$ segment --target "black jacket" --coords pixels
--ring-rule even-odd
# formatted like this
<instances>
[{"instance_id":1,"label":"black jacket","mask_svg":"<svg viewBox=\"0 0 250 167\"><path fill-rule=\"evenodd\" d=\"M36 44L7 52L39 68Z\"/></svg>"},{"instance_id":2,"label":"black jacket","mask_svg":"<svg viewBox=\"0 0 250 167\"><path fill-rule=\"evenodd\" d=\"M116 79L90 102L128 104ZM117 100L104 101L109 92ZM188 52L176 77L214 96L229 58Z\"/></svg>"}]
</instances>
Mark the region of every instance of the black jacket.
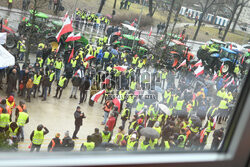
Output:
<instances>
[{"instance_id":1,"label":"black jacket","mask_svg":"<svg viewBox=\"0 0 250 167\"><path fill-rule=\"evenodd\" d=\"M81 78L79 77L74 76L72 79L72 82L73 86L78 87L80 86L81 82Z\"/></svg>"},{"instance_id":2,"label":"black jacket","mask_svg":"<svg viewBox=\"0 0 250 167\"><path fill-rule=\"evenodd\" d=\"M74 149L75 143L72 139L72 138L68 136L69 137L65 137L63 138L62 147L63 151L72 151Z\"/></svg>"},{"instance_id":3,"label":"black jacket","mask_svg":"<svg viewBox=\"0 0 250 167\"><path fill-rule=\"evenodd\" d=\"M42 79L42 87L49 87L50 85L50 80L49 82L50 79L48 75L44 75Z\"/></svg>"},{"instance_id":4,"label":"black jacket","mask_svg":"<svg viewBox=\"0 0 250 167\"><path fill-rule=\"evenodd\" d=\"M81 126L82 124L82 119L85 118L86 118L84 114L85 113L81 113L84 115L82 116L80 116L81 112L75 111L74 115L75 119L75 125L78 126L76 125Z\"/></svg>"},{"instance_id":5,"label":"black jacket","mask_svg":"<svg viewBox=\"0 0 250 167\"><path fill-rule=\"evenodd\" d=\"M85 79L81 84L79 89L81 90L79 91L83 91L81 92L88 90L90 86L90 82L89 79Z\"/></svg>"},{"instance_id":6,"label":"black jacket","mask_svg":"<svg viewBox=\"0 0 250 167\"><path fill-rule=\"evenodd\" d=\"M102 142L102 138L101 133L93 133L91 137L93 142L95 143L95 147L99 146Z\"/></svg>"},{"instance_id":7,"label":"black jacket","mask_svg":"<svg viewBox=\"0 0 250 167\"><path fill-rule=\"evenodd\" d=\"M224 134L224 132L221 132L219 128L218 130L215 130L213 136L213 142L218 143L220 143L222 141ZM219 136L221 139L222 140L219 140Z\"/></svg>"},{"instance_id":8,"label":"black jacket","mask_svg":"<svg viewBox=\"0 0 250 167\"><path fill-rule=\"evenodd\" d=\"M61 140L58 138L56 137L52 139L48 146L47 152L48 150L48 152L53 151L53 152L56 151L61 151L62 147Z\"/></svg>"}]
</instances>

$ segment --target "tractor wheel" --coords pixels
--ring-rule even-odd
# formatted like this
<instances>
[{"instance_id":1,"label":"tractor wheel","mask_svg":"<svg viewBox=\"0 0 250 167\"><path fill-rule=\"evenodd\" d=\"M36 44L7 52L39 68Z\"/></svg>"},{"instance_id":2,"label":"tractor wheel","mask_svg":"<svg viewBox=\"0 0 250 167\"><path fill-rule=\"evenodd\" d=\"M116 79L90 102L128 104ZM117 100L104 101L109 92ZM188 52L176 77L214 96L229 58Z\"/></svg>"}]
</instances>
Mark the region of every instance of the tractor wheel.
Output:
<instances>
[{"instance_id":1,"label":"tractor wheel","mask_svg":"<svg viewBox=\"0 0 250 167\"><path fill-rule=\"evenodd\" d=\"M197 53L197 57L202 60L206 59L207 51L203 49L199 49Z\"/></svg>"},{"instance_id":2,"label":"tractor wheel","mask_svg":"<svg viewBox=\"0 0 250 167\"><path fill-rule=\"evenodd\" d=\"M14 34L8 34L7 36L6 47L9 49L13 49L16 45L16 38Z\"/></svg>"},{"instance_id":3,"label":"tractor wheel","mask_svg":"<svg viewBox=\"0 0 250 167\"><path fill-rule=\"evenodd\" d=\"M47 39L47 43L51 45L52 51L56 50L57 49L59 45L55 37L50 37L48 38Z\"/></svg>"},{"instance_id":4,"label":"tractor wheel","mask_svg":"<svg viewBox=\"0 0 250 167\"><path fill-rule=\"evenodd\" d=\"M232 67L233 69L232 64L231 62L224 62L224 65L222 69L222 73L225 73L232 72Z\"/></svg>"}]
</instances>

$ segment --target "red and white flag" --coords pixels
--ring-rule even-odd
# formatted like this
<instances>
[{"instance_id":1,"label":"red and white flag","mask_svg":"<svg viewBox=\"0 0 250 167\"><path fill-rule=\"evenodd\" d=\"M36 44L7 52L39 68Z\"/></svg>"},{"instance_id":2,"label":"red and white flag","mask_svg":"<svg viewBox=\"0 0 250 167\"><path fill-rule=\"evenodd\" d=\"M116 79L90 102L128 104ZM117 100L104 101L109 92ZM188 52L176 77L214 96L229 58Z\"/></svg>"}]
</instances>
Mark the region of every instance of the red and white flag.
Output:
<instances>
[{"instance_id":1,"label":"red and white flag","mask_svg":"<svg viewBox=\"0 0 250 167\"><path fill-rule=\"evenodd\" d=\"M218 76L215 70L214 73L212 81L215 81L213 80L217 79Z\"/></svg>"},{"instance_id":2,"label":"red and white flag","mask_svg":"<svg viewBox=\"0 0 250 167\"><path fill-rule=\"evenodd\" d=\"M225 84L223 88L225 88L232 84L234 82L234 78L232 78L231 81L226 84Z\"/></svg>"},{"instance_id":3,"label":"red and white flag","mask_svg":"<svg viewBox=\"0 0 250 167\"><path fill-rule=\"evenodd\" d=\"M67 11L63 19L61 20L64 22L68 16L68 11Z\"/></svg>"},{"instance_id":4,"label":"red and white flag","mask_svg":"<svg viewBox=\"0 0 250 167\"><path fill-rule=\"evenodd\" d=\"M119 71L126 71L128 67L129 66L117 66L113 68L116 69Z\"/></svg>"},{"instance_id":5,"label":"red and white flag","mask_svg":"<svg viewBox=\"0 0 250 167\"><path fill-rule=\"evenodd\" d=\"M204 73L204 67L203 66L199 66L194 72L194 73L196 76L197 77L202 74Z\"/></svg>"},{"instance_id":6,"label":"red and white flag","mask_svg":"<svg viewBox=\"0 0 250 167\"><path fill-rule=\"evenodd\" d=\"M186 59L176 68L178 69L183 66L186 65Z\"/></svg>"},{"instance_id":7,"label":"red and white flag","mask_svg":"<svg viewBox=\"0 0 250 167\"><path fill-rule=\"evenodd\" d=\"M215 127L217 119L217 114L213 119L213 127L215 130Z\"/></svg>"},{"instance_id":8,"label":"red and white flag","mask_svg":"<svg viewBox=\"0 0 250 167\"><path fill-rule=\"evenodd\" d=\"M84 58L85 61L87 61L91 59L95 58L95 57L89 54L85 56L87 57Z\"/></svg>"},{"instance_id":9,"label":"red and white flag","mask_svg":"<svg viewBox=\"0 0 250 167\"><path fill-rule=\"evenodd\" d=\"M98 100L101 96L102 95L105 93L105 90L105 89L98 92L91 97L91 101L92 100L96 102L98 101Z\"/></svg>"},{"instance_id":10,"label":"red and white flag","mask_svg":"<svg viewBox=\"0 0 250 167\"><path fill-rule=\"evenodd\" d=\"M60 30L56 36L57 41L59 42L61 36L66 33L74 31L73 30L72 24L69 17L67 17L64 23L63 24L63 25Z\"/></svg>"},{"instance_id":11,"label":"red and white flag","mask_svg":"<svg viewBox=\"0 0 250 167\"><path fill-rule=\"evenodd\" d=\"M207 128L203 129L200 133L200 143L202 143L205 135L206 129Z\"/></svg>"},{"instance_id":12,"label":"red and white flag","mask_svg":"<svg viewBox=\"0 0 250 167\"><path fill-rule=\"evenodd\" d=\"M116 98L111 101L115 104L114 105L118 107L118 111L120 114L120 110L121 102L119 99Z\"/></svg>"},{"instance_id":13,"label":"red and white flag","mask_svg":"<svg viewBox=\"0 0 250 167\"><path fill-rule=\"evenodd\" d=\"M202 66L202 60L200 60L193 66L195 67Z\"/></svg>"},{"instance_id":14,"label":"red and white flag","mask_svg":"<svg viewBox=\"0 0 250 167\"><path fill-rule=\"evenodd\" d=\"M228 75L228 73L226 73L223 77L224 80Z\"/></svg>"},{"instance_id":15,"label":"red and white flag","mask_svg":"<svg viewBox=\"0 0 250 167\"><path fill-rule=\"evenodd\" d=\"M65 41L65 42L74 41L81 39L81 34L79 33L75 35L74 36L74 32L72 32L67 38Z\"/></svg>"},{"instance_id":16,"label":"red and white flag","mask_svg":"<svg viewBox=\"0 0 250 167\"><path fill-rule=\"evenodd\" d=\"M222 70L224 66L224 61L221 65L220 70L221 75L222 74Z\"/></svg>"},{"instance_id":17,"label":"red and white flag","mask_svg":"<svg viewBox=\"0 0 250 167\"><path fill-rule=\"evenodd\" d=\"M152 34L152 25L148 36L150 37Z\"/></svg>"},{"instance_id":18,"label":"red and white flag","mask_svg":"<svg viewBox=\"0 0 250 167\"><path fill-rule=\"evenodd\" d=\"M57 48L56 50L56 54L57 54L60 48L61 43L60 43Z\"/></svg>"},{"instance_id":19,"label":"red and white flag","mask_svg":"<svg viewBox=\"0 0 250 167\"><path fill-rule=\"evenodd\" d=\"M74 48L73 48L69 57L68 62L68 64L73 57L74 55Z\"/></svg>"},{"instance_id":20,"label":"red and white flag","mask_svg":"<svg viewBox=\"0 0 250 167\"><path fill-rule=\"evenodd\" d=\"M230 76L224 81L226 82L232 77Z\"/></svg>"}]
</instances>

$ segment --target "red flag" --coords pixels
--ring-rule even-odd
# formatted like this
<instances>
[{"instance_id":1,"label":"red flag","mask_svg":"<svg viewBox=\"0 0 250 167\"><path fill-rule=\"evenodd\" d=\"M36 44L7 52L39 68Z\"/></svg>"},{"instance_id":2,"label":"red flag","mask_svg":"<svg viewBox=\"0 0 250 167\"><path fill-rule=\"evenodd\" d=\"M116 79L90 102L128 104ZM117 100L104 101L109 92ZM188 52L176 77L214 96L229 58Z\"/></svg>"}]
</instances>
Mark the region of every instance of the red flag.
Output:
<instances>
[{"instance_id":1,"label":"red flag","mask_svg":"<svg viewBox=\"0 0 250 167\"><path fill-rule=\"evenodd\" d=\"M218 76L216 72L214 70L214 73L212 81L214 81Z\"/></svg>"},{"instance_id":2,"label":"red flag","mask_svg":"<svg viewBox=\"0 0 250 167\"><path fill-rule=\"evenodd\" d=\"M229 74L227 73L226 73L223 77L224 80L227 76Z\"/></svg>"},{"instance_id":3,"label":"red flag","mask_svg":"<svg viewBox=\"0 0 250 167\"><path fill-rule=\"evenodd\" d=\"M132 21L131 26L134 26L135 22L133 22Z\"/></svg>"},{"instance_id":4,"label":"red flag","mask_svg":"<svg viewBox=\"0 0 250 167\"><path fill-rule=\"evenodd\" d=\"M230 50L232 50L232 44L230 44Z\"/></svg>"},{"instance_id":5,"label":"red flag","mask_svg":"<svg viewBox=\"0 0 250 167\"><path fill-rule=\"evenodd\" d=\"M148 36L150 37L152 34L152 25Z\"/></svg>"},{"instance_id":6,"label":"red flag","mask_svg":"<svg viewBox=\"0 0 250 167\"><path fill-rule=\"evenodd\" d=\"M103 84L109 84L110 83L110 79L108 78L109 77L105 78L104 82L101 83Z\"/></svg>"},{"instance_id":7,"label":"red flag","mask_svg":"<svg viewBox=\"0 0 250 167\"><path fill-rule=\"evenodd\" d=\"M183 66L186 65L186 59L176 68L178 69Z\"/></svg>"},{"instance_id":8,"label":"red flag","mask_svg":"<svg viewBox=\"0 0 250 167\"><path fill-rule=\"evenodd\" d=\"M193 66L189 65L189 71L191 71L192 67Z\"/></svg>"},{"instance_id":9,"label":"red flag","mask_svg":"<svg viewBox=\"0 0 250 167\"><path fill-rule=\"evenodd\" d=\"M202 143L205 135L206 129L207 128L203 129L200 133L200 143Z\"/></svg>"},{"instance_id":10,"label":"red flag","mask_svg":"<svg viewBox=\"0 0 250 167\"><path fill-rule=\"evenodd\" d=\"M204 67L203 66L199 66L194 72L194 73L196 76L197 77L202 74L204 73Z\"/></svg>"},{"instance_id":11,"label":"red flag","mask_svg":"<svg viewBox=\"0 0 250 167\"><path fill-rule=\"evenodd\" d=\"M220 70L221 75L222 74L222 70L224 66L224 61L221 65Z\"/></svg>"},{"instance_id":12,"label":"red flag","mask_svg":"<svg viewBox=\"0 0 250 167\"><path fill-rule=\"evenodd\" d=\"M202 61L200 60L193 66L195 67L202 66Z\"/></svg>"},{"instance_id":13,"label":"red flag","mask_svg":"<svg viewBox=\"0 0 250 167\"><path fill-rule=\"evenodd\" d=\"M127 70L127 66L117 66L113 68L117 69L119 71L123 71Z\"/></svg>"},{"instance_id":14,"label":"red flag","mask_svg":"<svg viewBox=\"0 0 250 167\"><path fill-rule=\"evenodd\" d=\"M95 57L89 54L84 58L85 60L86 61L87 61L93 58L95 58Z\"/></svg>"},{"instance_id":15,"label":"red flag","mask_svg":"<svg viewBox=\"0 0 250 167\"><path fill-rule=\"evenodd\" d=\"M234 81L233 77L232 80L226 84L225 84L223 88L225 88L232 84Z\"/></svg>"},{"instance_id":16,"label":"red flag","mask_svg":"<svg viewBox=\"0 0 250 167\"><path fill-rule=\"evenodd\" d=\"M64 22L68 16L68 11L67 11L63 19L61 20Z\"/></svg>"},{"instance_id":17,"label":"red flag","mask_svg":"<svg viewBox=\"0 0 250 167\"><path fill-rule=\"evenodd\" d=\"M241 64L243 64L245 57L244 55L242 58Z\"/></svg>"},{"instance_id":18,"label":"red flag","mask_svg":"<svg viewBox=\"0 0 250 167\"><path fill-rule=\"evenodd\" d=\"M74 41L81 39L81 34L79 33L75 35L74 35L73 31L67 38L65 41L65 42Z\"/></svg>"},{"instance_id":19,"label":"red flag","mask_svg":"<svg viewBox=\"0 0 250 167\"><path fill-rule=\"evenodd\" d=\"M217 114L213 119L213 127L215 130L215 127L217 119Z\"/></svg>"},{"instance_id":20,"label":"red flag","mask_svg":"<svg viewBox=\"0 0 250 167\"><path fill-rule=\"evenodd\" d=\"M96 103L102 94L103 95L105 93L105 89L103 90L102 90L98 92L91 97L91 100L95 101Z\"/></svg>"},{"instance_id":21,"label":"red flag","mask_svg":"<svg viewBox=\"0 0 250 167\"><path fill-rule=\"evenodd\" d=\"M224 81L226 82L232 77L230 76Z\"/></svg>"},{"instance_id":22,"label":"red flag","mask_svg":"<svg viewBox=\"0 0 250 167\"><path fill-rule=\"evenodd\" d=\"M74 47L71 52L70 56L68 60L68 64L73 57L74 53Z\"/></svg>"},{"instance_id":23,"label":"red flag","mask_svg":"<svg viewBox=\"0 0 250 167\"><path fill-rule=\"evenodd\" d=\"M113 101L114 105L118 107L118 111L120 114L120 107L121 103L119 99L115 98L116 99L113 99L112 103Z\"/></svg>"},{"instance_id":24,"label":"red flag","mask_svg":"<svg viewBox=\"0 0 250 167\"><path fill-rule=\"evenodd\" d=\"M73 30L72 24L69 18L68 16L63 24L62 28L60 30L56 36L57 41L59 42L61 36L66 33L74 31Z\"/></svg>"}]
</instances>

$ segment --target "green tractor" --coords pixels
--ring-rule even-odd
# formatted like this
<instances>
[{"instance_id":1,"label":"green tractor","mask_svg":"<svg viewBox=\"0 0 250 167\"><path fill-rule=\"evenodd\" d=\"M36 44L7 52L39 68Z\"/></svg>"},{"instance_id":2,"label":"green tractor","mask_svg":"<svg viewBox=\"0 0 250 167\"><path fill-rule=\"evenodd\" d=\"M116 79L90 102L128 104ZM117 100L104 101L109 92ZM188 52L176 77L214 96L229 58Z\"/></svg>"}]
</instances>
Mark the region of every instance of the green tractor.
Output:
<instances>
[{"instance_id":1,"label":"green tractor","mask_svg":"<svg viewBox=\"0 0 250 167\"><path fill-rule=\"evenodd\" d=\"M145 46L145 41L136 37L135 37L132 35L123 34L122 37L121 37L117 40L112 43L113 46L119 47L121 51L125 51L130 52L132 51L133 43L134 41L134 49L135 49L137 54L140 56L141 56L145 55L148 51L148 49L146 45Z\"/></svg>"}]
</instances>

